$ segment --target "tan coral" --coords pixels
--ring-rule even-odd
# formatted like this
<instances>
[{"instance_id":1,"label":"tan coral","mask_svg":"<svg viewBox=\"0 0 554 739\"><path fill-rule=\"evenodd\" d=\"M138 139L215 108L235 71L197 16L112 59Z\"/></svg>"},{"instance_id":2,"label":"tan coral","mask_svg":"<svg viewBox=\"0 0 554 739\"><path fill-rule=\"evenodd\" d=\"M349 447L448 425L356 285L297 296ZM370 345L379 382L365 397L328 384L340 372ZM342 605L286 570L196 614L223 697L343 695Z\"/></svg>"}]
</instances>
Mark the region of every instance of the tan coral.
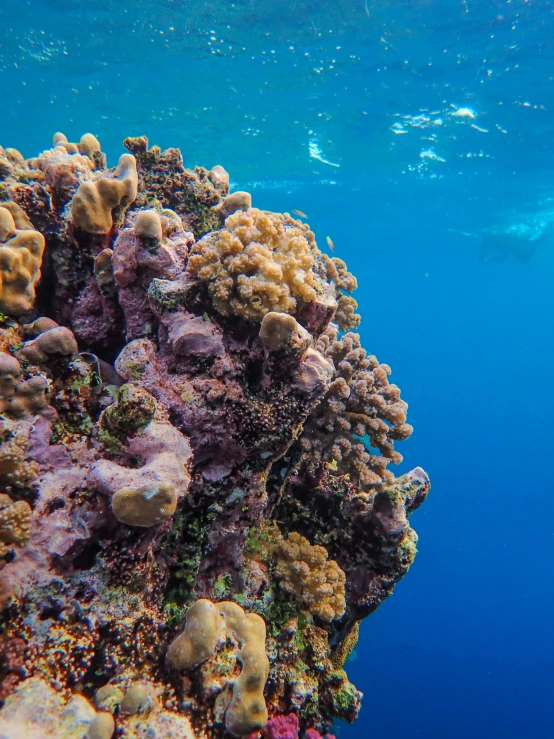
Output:
<instances>
[{"instance_id":1,"label":"tan coral","mask_svg":"<svg viewBox=\"0 0 554 739\"><path fill-rule=\"evenodd\" d=\"M112 498L111 504L113 513L119 521L128 525L143 527L149 527L165 521L173 515L176 509L178 499L174 486L169 483L152 484L135 489L129 487L118 490Z\"/></svg>"},{"instance_id":2,"label":"tan coral","mask_svg":"<svg viewBox=\"0 0 554 739\"><path fill-rule=\"evenodd\" d=\"M295 354L303 354L311 343L311 336L290 314L273 312L266 313L263 319L260 328L260 339L265 348L274 351L282 350L291 352Z\"/></svg>"},{"instance_id":3,"label":"tan coral","mask_svg":"<svg viewBox=\"0 0 554 739\"><path fill-rule=\"evenodd\" d=\"M25 343L23 347L15 353L19 359L23 359L37 365L46 363L52 357L63 357L71 359L75 357L78 351L78 346L74 336L70 329L60 326L56 326L41 333L34 339Z\"/></svg>"},{"instance_id":4,"label":"tan coral","mask_svg":"<svg viewBox=\"0 0 554 739\"><path fill-rule=\"evenodd\" d=\"M110 248L105 248L97 255L94 261L94 274L99 291L106 297L112 297L118 292L115 283L113 269L113 250Z\"/></svg>"},{"instance_id":5,"label":"tan coral","mask_svg":"<svg viewBox=\"0 0 554 739\"><path fill-rule=\"evenodd\" d=\"M252 198L249 192L238 191L228 195L218 207L219 211L225 218L239 210L246 211L252 207Z\"/></svg>"},{"instance_id":6,"label":"tan coral","mask_svg":"<svg viewBox=\"0 0 554 739\"><path fill-rule=\"evenodd\" d=\"M81 138L78 144L68 142L67 138L63 133L57 132L53 138L53 143L54 147L61 147L71 154L79 153L88 156L92 161L94 154L101 151L101 146L99 141L93 134L85 133Z\"/></svg>"},{"instance_id":7,"label":"tan coral","mask_svg":"<svg viewBox=\"0 0 554 739\"><path fill-rule=\"evenodd\" d=\"M112 213L115 208L127 206L137 198L138 178L135 158L130 154L125 154L121 156L113 178L102 177L96 180L82 182L73 199L71 205L71 219L77 227L91 234L105 234L109 232L113 225Z\"/></svg>"},{"instance_id":8,"label":"tan coral","mask_svg":"<svg viewBox=\"0 0 554 739\"><path fill-rule=\"evenodd\" d=\"M298 601L310 613L328 622L341 617L345 610L345 574L334 560L328 560L328 553L324 547L317 545L311 545L307 539L296 532L291 532L286 539L279 542L276 549L277 562L275 572L282 588L295 596Z\"/></svg>"},{"instance_id":9,"label":"tan coral","mask_svg":"<svg viewBox=\"0 0 554 739\"><path fill-rule=\"evenodd\" d=\"M145 210L139 212L134 224L134 231L136 235L143 239L161 241L163 237L162 225L160 215L154 210Z\"/></svg>"},{"instance_id":10,"label":"tan coral","mask_svg":"<svg viewBox=\"0 0 554 739\"><path fill-rule=\"evenodd\" d=\"M223 190L228 189L230 180L229 174L227 172L221 165L216 165L209 171L208 176L215 186Z\"/></svg>"},{"instance_id":11,"label":"tan coral","mask_svg":"<svg viewBox=\"0 0 554 739\"><path fill-rule=\"evenodd\" d=\"M21 315L32 308L35 297L35 289L41 275L40 269L45 245L45 238L38 232L33 229L24 213L14 204L0 203L0 311L9 315Z\"/></svg>"},{"instance_id":12,"label":"tan coral","mask_svg":"<svg viewBox=\"0 0 554 739\"><path fill-rule=\"evenodd\" d=\"M361 346L359 334L348 333L340 338L337 327L332 324L317 343L317 348L335 366L335 376L327 395L308 420L301 438L301 446L313 461L328 462L338 474L349 474L353 482L363 489L390 482L395 478L387 468L388 463L399 464L402 460L402 455L394 449L394 442L407 439L412 434L412 427L406 423L407 405L400 397L400 390L396 385L389 383L390 366L379 363L375 356L369 356ZM370 447L379 451L380 455L367 448L363 441L365 436L369 437Z\"/></svg>"},{"instance_id":13,"label":"tan coral","mask_svg":"<svg viewBox=\"0 0 554 739\"><path fill-rule=\"evenodd\" d=\"M23 334L26 338L33 338L46 331L52 328L56 328L58 325L55 321L47 317L39 317L29 324L25 324L22 326Z\"/></svg>"},{"instance_id":14,"label":"tan coral","mask_svg":"<svg viewBox=\"0 0 554 739\"><path fill-rule=\"evenodd\" d=\"M361 316L356 313L358 306L357 301L350 295L345 295L345 293L352 293L357 289L358 285L356 277L348 271L346 264L342 259L322 254L321 259L324 266L326 279L334 284L338 301L338 305L334 320L339 327L341 331L351 331L357 329L361 321Z\"/></svg>"},{"instance_id":15,"label":"tan coral","mask_svg":"<svg viewBox=\"0 0 554 739\"><path fill-rule=\"evenodd\" d=\"M30 538L31 534L31 521L32 511L29 505L26 501L20 500L14 502L8 495L0 494L0 557L4 557L7 553L12 545L22 546L26 544Z\"/></svg>"},{"instance_id":16,"label":"tan coral","mask_svg":"<svg viewBox=\"0 0 554 739\"><path fill-rule=\"evenodd\" d=\"M219 638L223 623L216 604L207 599L199 599L191 606L186 616L186 626L184 630L171 644L167 653L168 661L173 668L180 671L187 671L197 666L209 658L214 652Z\"/></svg>"},{"instance_id":17,"label":"tan coral","mask_svg":"<svg viewBox=\"0 0 554 739\"><path fill-rule=\"evenodd\" d=\"M91 722L87 739L111 739L115 729L115 722L111 713L107 712L100 712L95 715Z\"/></svg>"},{"instance_id":18,"label":"tan coral","mask_svg":"<svg viewBox=\"0 0 554 739\"><path fill-rule=\"evenodd\" d=\"M210 658L219 642L223 628L240 646L237 656L242 666L240 674L234 679L232 697L225 713L225 725L228 731L237 736L244 736L263 728L269 718L264 696L264 689L269 673L269 662L265 649L266 630L264 621L259 615L252 613L248 614L237 604L231 601L216 603L203 599L196 602L187 614L185 630L170 646L168 652L168 660L175 669L188 670Z\"/></svg>"},{"instance_id":19,"label":"tan coral","mask_svg":"<svg viewBox=\"0 0 554 739\"><path fill-rule=\"evenodd\" d=\"M37 414L49 404L46 396L48 389L48 381L41 375L32 376L27 380L21 379L21 367L19 361L14 357L4 352L0 352L0 414L6 414L14 418L23 418Z\"/></svg>"},{"instance_id":20,"label":"tan coral","mask_svg":"<svg viewBox=\"0 0 554 739\"><path fill-rule=\"evenodd\" d=\"M319 253L313 235L308 226L295 221L288 216L265 212L252 208L247 211L240 211L228 217L225 222L225 228L205 236L193 246L187 269L192 276L207 283L209 292L215 308L223 315L237 315L250 320L260 320L270 311L295 313L299 302L306 303L316 300L323 282L316 272L316 258Z\"/></svg>"}]
</instances>

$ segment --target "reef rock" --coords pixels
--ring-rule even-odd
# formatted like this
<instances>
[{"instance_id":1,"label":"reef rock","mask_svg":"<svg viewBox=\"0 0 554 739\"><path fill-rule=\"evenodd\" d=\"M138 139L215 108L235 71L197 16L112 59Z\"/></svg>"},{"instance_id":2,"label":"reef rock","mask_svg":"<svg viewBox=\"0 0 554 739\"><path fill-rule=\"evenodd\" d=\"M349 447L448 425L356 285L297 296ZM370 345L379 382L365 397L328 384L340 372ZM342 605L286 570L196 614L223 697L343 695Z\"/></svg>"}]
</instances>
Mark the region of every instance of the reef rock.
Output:
<instances>
[{"instance_id":1,"label":"reef rock","mask_svg":"<svg viewBox=\"0 0 554 739\"><path fill-rule=\"evenodd\" d=\"M145 137L125 140L127 152L111 170L96 138L86 133L77 144L56 133L52 148L27 161L15 150L0 148L0 713L0 737L45 737L220 739L225 736L320 738L337 719L355 720L362 696L349 681L344 666L356 643L360 622L388 596L414 560L417 538L408 517L426 498L430 482L420 467L395 479L391 467L403 459L395 447L412 433L398 386L389 383L390 369L360 347L355 280L343 261L322 254L309 227L288 215L254 209L249 193L229 193L229 176L222 167L186 169L178 149L149 148Z\"/></svg>"}]
</instances>

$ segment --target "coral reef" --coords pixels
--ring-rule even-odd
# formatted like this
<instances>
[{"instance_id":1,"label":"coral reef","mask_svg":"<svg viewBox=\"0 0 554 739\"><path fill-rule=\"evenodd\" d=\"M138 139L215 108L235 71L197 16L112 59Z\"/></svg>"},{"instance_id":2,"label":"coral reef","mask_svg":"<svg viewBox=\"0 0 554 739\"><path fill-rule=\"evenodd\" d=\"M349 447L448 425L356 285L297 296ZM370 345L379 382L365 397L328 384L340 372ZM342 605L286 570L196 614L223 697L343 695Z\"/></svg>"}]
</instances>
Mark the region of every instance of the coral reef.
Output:
<instances>
[{"instance_id":1,"label":"coral reef","mask_svg":"<svg viewBox=\"0 0 554 739\"><path fill-rule=\"evenodd\" d=\"M149 148L146 137L128 139L118 166L110 169L96 137L86 133L77 144L56 133L52 148L27 161L17 150L0 148L0 687L0 735L8 737L51 737L217 739L238 735L254 739L321 739L337 719L355 721L362 698L345 671L362 621L390 595L415 558L417 537L407 519L429 493L429 478L419 467L396 478L389 467L402 461L396 445L411 435L399 389L389 382L390 369L360 347L355 279L342 260L322 254L309 227L290 216L254 209L248 192L229 193L229 174L221 167L187 169L178 149Z\"/></svg>"}]
</instances>

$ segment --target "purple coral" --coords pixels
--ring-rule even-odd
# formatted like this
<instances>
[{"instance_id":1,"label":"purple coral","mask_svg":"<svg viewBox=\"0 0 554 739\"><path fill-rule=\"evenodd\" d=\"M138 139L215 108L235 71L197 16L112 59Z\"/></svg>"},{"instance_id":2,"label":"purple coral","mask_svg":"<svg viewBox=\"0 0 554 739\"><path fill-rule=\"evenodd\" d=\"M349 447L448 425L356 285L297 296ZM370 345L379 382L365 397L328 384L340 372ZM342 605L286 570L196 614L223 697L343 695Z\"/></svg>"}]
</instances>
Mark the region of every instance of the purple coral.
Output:
<instances>
[{"instance_id":1,"label":"purple coral","mask_svg":"<svg viewBox=\"0 0 554 739\"><path fill-rule=\"evenodd\" d=\"M261 739L299 739L300 727L298 717L293 713L285 715L278 715L269 720L261 733ZM304 736L305 739L324 739L321 734L313 728L308 728ZM337 739L331 734L326 734L325 739ZM254 734L249 739L257 739L258 735Z\"/></svg>"},{"instance_id":2,"label":"purple coral","mask_svg":"<svg viewBox=\"0 0 554 739\"><path fill-rule=\"evenodd\" d=\"M269 720L261 733L262 739L298 739L299 733L299 724L298 717L294 714L276 716Z\"/></svg>"}]
</instances>

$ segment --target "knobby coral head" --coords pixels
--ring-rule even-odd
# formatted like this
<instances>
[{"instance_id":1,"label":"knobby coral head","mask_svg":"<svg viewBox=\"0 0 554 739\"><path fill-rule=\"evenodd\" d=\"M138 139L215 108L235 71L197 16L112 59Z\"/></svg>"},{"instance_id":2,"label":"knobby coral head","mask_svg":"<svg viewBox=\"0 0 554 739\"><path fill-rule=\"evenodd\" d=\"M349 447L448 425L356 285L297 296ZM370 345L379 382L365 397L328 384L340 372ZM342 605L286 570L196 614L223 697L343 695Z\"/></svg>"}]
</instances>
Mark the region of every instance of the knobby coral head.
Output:
<instances>
[{"instance_id":1,"label":"knobby coral head","mask_svg":"<svg viewBox=\"0 0 554 739\"><path fill-rule=\"evenodd\" d=\"M429 479L420 467L396 478L391 469L403 460L396 446L412 434L399 388L390 382L391 369L362 347L354 292L358 283L343 261L320 252L310 227L290 216L253 207L250 193L229 191L229 174L221 167L187 169L178 149L149 148L146 137L128 139L117 167L109 168L97 138L87 133L74 144L58 132L50 149L27 161L17 150L0 148L0 654L0 734L32 737L37 719L44 739L72 735L217 739L225 734L256 739L322 739L337 719L355 721L362 695L347 678L347 660L355 647L360 623L390 595L415 558L417 537L408 519L429 493Z\"/></svg>"}]
</instances>

